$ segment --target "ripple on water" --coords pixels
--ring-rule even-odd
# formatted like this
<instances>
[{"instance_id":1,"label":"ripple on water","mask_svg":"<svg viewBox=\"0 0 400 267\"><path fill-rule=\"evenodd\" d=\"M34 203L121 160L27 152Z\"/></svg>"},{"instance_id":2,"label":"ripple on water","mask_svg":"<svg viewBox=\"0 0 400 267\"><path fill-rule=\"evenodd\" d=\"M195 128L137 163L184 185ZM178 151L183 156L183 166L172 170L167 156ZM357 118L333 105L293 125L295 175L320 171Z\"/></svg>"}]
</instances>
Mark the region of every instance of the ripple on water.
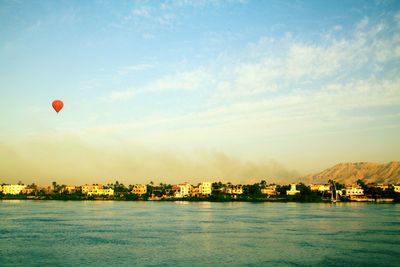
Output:
<instances>
[{"instance_id":1,"label":"ripple on water","mask_svg":"<svg viewBox=\"0 0 400 267\"><path fill-rule=\"evenodd\" d=\"M18 202L0 202L0 258L1 266L51 266L55 265L68 266L84 266L88 265L107 266L113 265L126 266L244 266L292 266L305 265L356 266L379 265L394 266L400 255L400 209L395 205L342 204L334 206L322 204L276 203L237 203L111 202L69 202L47 201L39 202L22 201Z\"/></svg>"}]
</instances>

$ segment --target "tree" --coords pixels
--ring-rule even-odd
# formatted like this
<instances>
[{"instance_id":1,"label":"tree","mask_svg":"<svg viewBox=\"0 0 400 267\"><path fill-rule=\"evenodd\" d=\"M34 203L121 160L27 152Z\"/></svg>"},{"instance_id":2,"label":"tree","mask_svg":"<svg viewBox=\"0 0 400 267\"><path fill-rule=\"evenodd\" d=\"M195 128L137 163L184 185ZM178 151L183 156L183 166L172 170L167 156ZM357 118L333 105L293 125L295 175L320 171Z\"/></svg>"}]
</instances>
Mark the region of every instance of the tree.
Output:
<instances>
[{"instance_id":1,"label":"tree","mask_svg":"<svg viewBox=\"0 0 400 267\"><path fill-rule=\"evenodd\" d=\"M286 191L289 190L290 190L291 186L289 185L277 185L276 190L280 195L286 195Z\"/></svg>"},{"instance_id":2,"label":"tree","mask_svg":"<svg viewBox=\"0 0 400 267\"><path fill-rule=\"evenodd\" d=\"M305 185L304 183L301 183L297 185L298 190L300 191L300 195L298 199L302 201L313 201L313 202L317 201L321 201L321 193L317 191L311 191L311 190L310 186Z\"/></svg>"},{"instance_id":3,"label":"tree","mask_svg":"<svg viewBox=\"0 0 400 267\"><path fill-rule=\"evenodd\" d=\"M383 189L382 188L374 187L369 187L365 193L366 194L370 195L373 199L378 200L376 199L382 197L383 193Z\"/></svg>"},{"instance_id":4,"label":"tree","mask_svg":"<svg viewBox=\"0 0 400 267\"><path fill-rule=\"evenodd\" d=\"M34 189L36 192L37 188L37 185L35 183L31 183L33 184L28 185L28 188Z\"/></svg>"},{"instance_id":5,"label":"tree","mask_svg":"<svg viewBox=\"0 0 400 267\"><path fill-rule=\"evenodd\" d=\"M119 193L126 193L130 190L127 188L126 188L124 184L117 181L116 181L113 187L114 191L116 194Z\"/></svg>"},{"instance_id":6,"label":"tree","mask_svg":"<svg viewBox=\"0 0 400 267\"><path fill-rule=\"evenodd\" d=\"M145 193L149 196L151 196L153 192L153 187L154 189L153 185L154 185L153 181L149 181L151 182L147 185L147 193Z\"/></svg>"},{"instance_id":7,"label":"tree","mask_svg":"<svg viewBox=\"0 0 400 267\"><path fill-rule=\"evenodd\" d=\"M54 193L57 193L60 189L60 185L56 184L58 183L54 181L52 183Z\"/></svg>"},{"instance_id":8,"label":"tree","mask_svg":"<svg viewBox=\"0 0 400 267\"><path fill-rule=\"evenodd\" d=\"M365 182L360 179L357 180L357 185L361 187L362 189L366 190L367 188L367 187L365 183Z\"/></svg>"},{"instance_id":9,"label":"tree","mask_svg":"<svg viewBox=\"0 0 400 267\"><path fill-rule=\"evenodd\" d=\"M345 185L341 183L335 182L336 188L337 190L341 190L345 188Z\"/></svg>"}]
</instances>

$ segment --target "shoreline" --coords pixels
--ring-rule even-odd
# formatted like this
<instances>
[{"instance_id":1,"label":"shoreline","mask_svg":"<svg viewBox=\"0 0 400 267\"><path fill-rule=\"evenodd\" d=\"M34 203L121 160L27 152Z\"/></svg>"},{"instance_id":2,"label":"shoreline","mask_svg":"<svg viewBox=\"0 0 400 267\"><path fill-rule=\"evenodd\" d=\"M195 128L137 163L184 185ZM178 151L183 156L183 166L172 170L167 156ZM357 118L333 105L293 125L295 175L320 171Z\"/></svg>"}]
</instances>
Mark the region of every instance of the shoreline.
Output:
<instances>
[{"instance_id":1,"label":"shoreline","mask_svg":"<svg viewBox=\"0 0 400 267\"><path fill-rule=\"evenodd\" d=\"M143 199L139 199L135 200L127 199L95 198L78 199L68 198L50 198L36 197L32 198L24 197L0 197L0 202L5 201L15 200L30 201L72 201L76 202L81 201L105 201L128 202L199 202L220 203L237 202L260 203L268 202L271 203L321 203L329 204L352 203L362 203L385 204L399 204L393 199L371 199L349 200L334 202L330 200L300 200L280 198L260 199L234 199L226 200L204 199Z\"/></svg>"}]
</instances>

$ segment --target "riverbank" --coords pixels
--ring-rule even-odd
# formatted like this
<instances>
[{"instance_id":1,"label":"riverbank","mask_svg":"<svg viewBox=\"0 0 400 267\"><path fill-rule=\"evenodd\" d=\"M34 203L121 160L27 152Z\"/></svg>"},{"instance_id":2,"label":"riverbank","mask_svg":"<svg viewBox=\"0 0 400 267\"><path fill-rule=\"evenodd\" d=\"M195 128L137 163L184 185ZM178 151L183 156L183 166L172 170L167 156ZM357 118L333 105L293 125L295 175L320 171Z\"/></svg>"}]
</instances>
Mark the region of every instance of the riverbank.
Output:
<instances>
[{"instance_id":1,"label":"riverbank","mask_svg":"<svg viewBox=\"0 0 400 267\"><path fill-rule=\"evenodd\" d=\"M276 197L261 198L259 197L251 198L253 197L232 198L226 197L219 197L189 198L159 198L155 197L151 198L143 197L138 197L132 198L130 195L122 197L94 197L70 195L48 195L42 196L20 195L3 195L0 200L23 200L46 201L50 200L69 201L148 201L173 202L177 201L194 202L288 202L311 203L333 203L329 198L321 199L305 199L298 196ZM337 202L358 202L381 203L400 203L400 202L395 199L385 198L379 198L375 199L371 198L360 198L356 199L343 199Z\"/></svg>"}]
</instances>

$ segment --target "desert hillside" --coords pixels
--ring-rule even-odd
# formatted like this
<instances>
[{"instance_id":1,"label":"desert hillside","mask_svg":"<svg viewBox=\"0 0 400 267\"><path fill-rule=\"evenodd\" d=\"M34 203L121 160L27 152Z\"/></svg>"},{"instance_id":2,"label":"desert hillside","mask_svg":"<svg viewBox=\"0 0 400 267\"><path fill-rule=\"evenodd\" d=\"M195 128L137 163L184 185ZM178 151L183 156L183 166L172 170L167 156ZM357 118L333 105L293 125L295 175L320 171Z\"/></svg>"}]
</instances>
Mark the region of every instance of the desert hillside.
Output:
<instances>
[{"instance_id":1,"label":"desert hillside","mask_svg":"<svg viewBox=\"0 0 400 267\"><path fill-rule=\"evenodd\" d=\"M343 183L348 185L355 184L358 179L362 180L366 183L400 183L400 162L396 161L388 163L384 164L364 162L352 163L341 163L327 169L316 174L310 174L303 177L302 180L307 183L326 183L330 178L338 182Z\"/></svg>"}]
</instances>

